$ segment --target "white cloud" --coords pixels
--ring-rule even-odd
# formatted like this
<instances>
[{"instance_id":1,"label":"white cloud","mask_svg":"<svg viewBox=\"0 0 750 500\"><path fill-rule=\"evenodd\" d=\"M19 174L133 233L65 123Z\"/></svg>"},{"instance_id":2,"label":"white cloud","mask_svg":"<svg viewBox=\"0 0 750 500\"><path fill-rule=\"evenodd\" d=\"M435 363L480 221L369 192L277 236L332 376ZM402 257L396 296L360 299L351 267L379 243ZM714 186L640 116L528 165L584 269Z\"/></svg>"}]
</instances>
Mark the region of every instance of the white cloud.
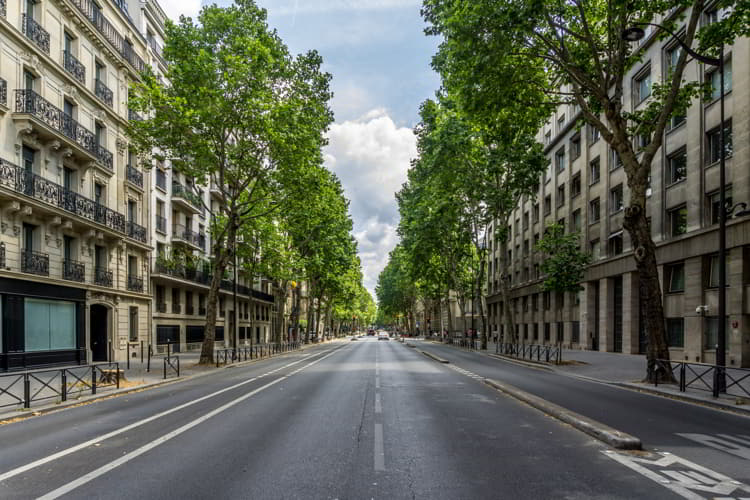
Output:
<instances>
[{"instance_id":1,"label":"white cloud","mask_svg":"<svg viewBox=\"0 0 750 500\"><path fill-rule=\"evenodd\" d=\"M378 275L388 261L388 254L398 241L396 230L398 223L398 211L394 195L405 181L411 158L416 157L416 141L411 128L398 127L384 109L372 109L357 119L334 124L328 134L329 144L325 152L326 165L338 175L351 202L350 208L354 221L356 238L359 244L359 251L363 266L364 284L374 294Z\"/></svg>"},{"instance_id":2,"label":"white cloud","mask_svg":"<svg viewBox=\"0 0 750 500\"><path fill-rule=\"evenodd\" d=\"M202 0L159 0L159 3L169 18L176 22L181 14L195 19L200 11Z\"/></svg>"}]
</instances>

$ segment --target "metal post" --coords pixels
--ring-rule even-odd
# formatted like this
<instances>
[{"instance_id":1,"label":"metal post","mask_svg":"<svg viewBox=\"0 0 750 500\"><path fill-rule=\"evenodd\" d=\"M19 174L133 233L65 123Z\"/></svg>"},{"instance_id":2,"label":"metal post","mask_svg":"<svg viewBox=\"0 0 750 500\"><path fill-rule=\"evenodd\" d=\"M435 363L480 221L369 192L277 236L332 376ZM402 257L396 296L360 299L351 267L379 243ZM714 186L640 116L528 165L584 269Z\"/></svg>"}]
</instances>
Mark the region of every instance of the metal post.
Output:
<instances>
[{"instance_id":1,"label":"metal post","mask_svg":"<svg viewBox=\"0 0 750 500\"><path fill-rule=\"evenodd\" d=\"M166 379L167 377L167 358L164 358L163 361L163 379Z\"/></svg>"},{"instance_id":2,"label":"metal post","mask_svg":"<svg viewBox=\"0 0 750 500\"><path fill-rule=\"evenodd\" d=\"M120 387L120 378L119 367L119 363L115 363L116 377L116 388L119 389Z\"/></svg>"},{"instance_id":3,"label":"metal post","mask_svg":"<svg viewBox=\"0 0 750 500\"><path fill-rule=\"evenodd\" d=\"M66 370L62 368L61 373L61 401L63 402L67 401L67 381Z\"/></svg>"},{"instance_id":4,"label":"metal post","mask_svg":"<svg viewBox=\"0 0 750 500\"><path fill-rule=\"evenodd\" d=\"M129 339L126 345L127 345L127 362L126 366L129 371L130 367L130 343Z\"/></svg>"},{"instance_id":5,"label":"metal post","mask_svg":"<svg viewBox=\"0 0 750 500\"><path fill-rule=\"evenodd\" d=\"M726 382L724 371L726 364L726 235L726 215L727 217L725 174L725 138L724 77L724 48L722 43L719 54L720 62L719 66L720 76L720 195L719 228L719 290L718 313L718 333L716 359L717 366L715 396L726 391Z\"/></svg>"},{"instance_id":6,"label":"metal post","mask_svg":"<svg viewBox=\"0 0 750 500\"><path fill-rule=\"evenodd\" d=\"M142 339L140 342L140 355L141 365L143 362L144 358L143 349L144 345L144 341Z\"/></svg>"},{"instance_id":7,"label":"metal post","mask_svg":"<svg viewBox=\"0 0 750 500\"><path fill-rule=\"evenodd\" d=\"M150 343L148 347L147 367L147 372L150 372L151 359L152 353L152 346Z\"/></svg>"},{"instance_id":8,"label":"metal post","mask_svg":"<svg viewBox=\"0 0 750 500\"><path fill-rule=\"evenodd\" d=\"M91 381L92 395L96 395L96 366L92 366L92 377Z\"/></svg>"},{"instance_id":9,"label":"metal post","mask_svg":"<svg viewBox=\"0 0 750 500\"><path fill-rule=\"evenodd\" d=\"M25 372L24 377L24 408L30 408L31 399L30 390L30 383L29 374Z\"/></svg>"},{"instance_id":10,"label":"metal post","mask_svg":"<svg viewBox=\"0 0 750 500\"><path fill-rule=\"evenodd\" d=\"M232 332L232 347L237 349L238 345L238 302L237 304L238 296L238 267L237 246L236 237L235 235L234 248L234 275L233 298L234 310L232 316L233 323Z\"/></svg>"}]
</instances>

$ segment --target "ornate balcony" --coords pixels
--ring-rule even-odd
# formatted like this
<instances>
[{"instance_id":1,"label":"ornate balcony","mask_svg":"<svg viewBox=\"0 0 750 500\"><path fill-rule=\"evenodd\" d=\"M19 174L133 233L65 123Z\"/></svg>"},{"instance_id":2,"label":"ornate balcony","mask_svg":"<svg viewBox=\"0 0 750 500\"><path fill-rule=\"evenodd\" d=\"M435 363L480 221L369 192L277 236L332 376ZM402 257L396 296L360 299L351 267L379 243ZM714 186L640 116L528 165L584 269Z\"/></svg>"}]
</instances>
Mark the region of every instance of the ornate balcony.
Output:
<instances>
[{"instance_id":1,"label":"ornate balcony","mask_svg":"<svg viewBox=\"0 0 750 500\"><path fill-rule=\"evenodd\" d=\"M85 281L85 265L79 262L72 260L67 260L67 259L63 261L63 279L72 281L83 282Z\"/></svg>"},{"instance_id":2,"label":"ornate balcony","mask_svg":"<svg viewBox=\"0 0 750 500\"><path fill-rule=\"evenodd\" d=\"M42 28L42 26L25 13L22 16L22 30L25 35L38 46L41 50L47 54L50 52L50 36L48 32Z\"/></svg>"},{"instance_id":3,"label":"ornate balcony","mask_svg":"<svg viewBox=\"0 0 750 500\"><path fill-rule=\"evenodd\" d=\"M15 112L14 119L23 120L28 114L34 121L42 126L37 128L41 135L46 135L51 139L63 138L66 143L74 146L78 156L90 161L94 161L106 167L109 171L113 171L113 162L112 153L105 148L97 144L95 135L61 110L32 90L19 89L15 91Z\"/></svg>"},{"instance_id":4,"label":"ornate balcony","mask_svg":"<svg viewBox=\"0 0 750 500\"><path fill-rule=\"evenodd\" d=\"M63 56L64 62L64 66L65 70L69 72L73 77L81 83L85 85L85 66L75 57L68 51L64 51Z\"/></svg>"},{"instance_id":5,"label":"ornate balcony","mask_svg":"<svg viewBox=\"0 0 750 500\"><path fill-rule=\"evenodd\" d=\"M172 186L172 201L183 208L190 213L197 214L203 211L203 207L202 200L189 188L182 185L178 182L173 181Z\"/></svg>"},{"instance_id":6,"label":"ornate balcony","mask_svg":"<svg viewBox=\"0 0 750 500\"><path fill-rule=\"evenodd\" d=\"M155 259L153 274L165 275L184 280L193 282L197 284L207 286L210 284L212 277L208 269L204 268L203 270L197 269L193 267L188 267L183 263L170 261L160 258Z\"/></svg>"},{"instance_id":7,"label":"ornate balcony","mask_svg":"<svg viewBox=\"0 0 750 500\"><path fill-rule=\"evenodd\" d=\"M140 188L143 188L143 174L137 169L130 165L126 165L126 179L132 184Z\"/></svg>"},{"instance_id":8,"label":"ornate balcony","mask_svg":"<svg viewBox=\"0 0 750 500\"><path fill-rule=\"evenodd\" d=\"M107 287L113 287L113 273L106 268L102 268L96 267L94 274L94 284Z\"/></svg>"},{"instance_id":9,"label":"ornate balcony","mask_svg":"<svg viewBox=\"0 0 750 500\"><path fill-rule=\"evenodd\" d=\"M23 249L21 253L21 268L22 272L40 275L43 276L49 276L49 254L37 252L27 249Z\"/></svg>"},{"instance_id":10,"label":"ornate balcony","mask_svg":"<svg viewBox=\"0 0 750 500\"><path fill-rule=\"evenodd\" d=\"M108 21L101 12L100 8L91 0L71 0L78 10L83 14L122 57L126 59L136 71L140 73L146 69L146 65L142 59L136 54L117 28Z\"/></svg>"},{"instance_id":11,"label":"ornate balcony","mask_svg":"<svg viewBox=\"0 0 750 500\"><path fill-rule=\"evenodd\" d=\"M36 174L31 173L7 161L0 159L0 187L6 188L44 203L61 209L75 215L102 225L125 236L131 237L143 243L147 241L145 228L133 223L127 223L124 215L63 187Z\"/></svg>"},{"instance_id":12,"label":"ornate balcony","mask_svg":"<svg viewBox=\"0 0 750 500\"><path fill-rule=\"evenodd\" d=\"M106 104L111 107L113 106L113 93L100 79L95 79L95 94L100 100Z\"/></svg>"},{"instance_id":13,"label":"ornate balcony","mask_svg":"<svg viewBox=\"0 0 750 500\"><path fill-rule=\"evenodd\" d=\"M128 275L127 288L128 290L138 292L143 292L144 288L144 281L142 277L135 275Z\"/></svg>"},{"instance_id":14,"label":"ornate balcony","mask_svg":"<svg viewBox=\"0 0 750 500\"><path fill-rule=\"evenodd\" d=\"M174 243L183 243L194 247L201 250L205 250L205 234L200 234L188 229L181 225L174 224L173 226L172 239Z\"/></svg>"}]
</instances>

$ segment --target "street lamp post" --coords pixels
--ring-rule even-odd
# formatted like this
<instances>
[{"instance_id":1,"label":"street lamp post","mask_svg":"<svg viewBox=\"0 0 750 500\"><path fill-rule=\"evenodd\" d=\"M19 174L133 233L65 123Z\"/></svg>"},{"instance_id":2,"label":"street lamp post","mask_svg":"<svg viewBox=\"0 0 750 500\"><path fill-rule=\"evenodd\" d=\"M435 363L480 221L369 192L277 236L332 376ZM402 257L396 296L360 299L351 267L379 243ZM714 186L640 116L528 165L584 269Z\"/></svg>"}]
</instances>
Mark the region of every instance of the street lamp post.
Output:
<instances>
[{"instance_id":1,"label":"street lamp post","mask_svg":"<svg viewBox=\"0 0 750 500\"><path fill-rule=\"evenodd\" d=\"M726 380L724 371L726 364L726 220L729 211L726 206L725 151L726 138L725 123L724 52L724 45L720 45L718 59L699 54L693 50L681 39L672 32L659 24L649 23L636 23L636 26L629 27L622 32L623 40L631 42L641 40L646 32L637 25L647 25L653 26L670 34L685 52L698 61L711 66L717 67L720 74L720 178L719 243L719 285L718 308L718 333L716 353L716 364L718 368L715 371L714 396L718 396L718 392L726 392Z\"/></svg>"}]
</instances>

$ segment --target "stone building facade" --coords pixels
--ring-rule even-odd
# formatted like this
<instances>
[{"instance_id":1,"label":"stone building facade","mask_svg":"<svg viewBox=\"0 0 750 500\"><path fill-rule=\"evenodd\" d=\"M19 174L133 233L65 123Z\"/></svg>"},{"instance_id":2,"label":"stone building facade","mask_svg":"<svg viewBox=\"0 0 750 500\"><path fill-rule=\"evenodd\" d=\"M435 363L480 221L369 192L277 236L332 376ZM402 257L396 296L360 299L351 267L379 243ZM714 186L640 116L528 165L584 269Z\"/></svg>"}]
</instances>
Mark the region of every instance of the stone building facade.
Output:
<instances>
[{"instance_id":1,"label":"stone building facade","mask_svg":"<svg viewBox=\"0 0 750 500\"><path fill-rule=\"evenodd\" d=\"M151 310L149 275L150 242L148 232L149 180L132 162L124 129L129 118L128 85L148 65L147 40L135 24L125 4L87 0L0 0L0 282L2 346L0 370L31 368L54 364L124 359L127 343L148 342Z\"/></svg>"},{"instance_id":2,"label":"stone building facade","mask_svg":"<svg viewBox=\"0 0 750 500\"><path fill-rule=\"evenodd\" d=\"M512 297L518 341L529 343L559 343L576 348L642 354L647 343L639 308L639 283L628 233L622 229L623 211L629 196L625 173L612 149L589 127L577 128L580 116L574 106L561 105L538 134L550 163L536 196L522 201L513 214L509 247L501 249L488 236L488 304L492 331L500 331L502 322L498 267L500 250L510 253ZM715 359L718 318L718 220L720 112L718 74L715 69L691 60L685 71L686 79L714 82L712 98L695 100L684 117L674 118L665 133L664 144L653 162L647 210L657 251L670 349L673 359L712 363ZM750 202L750 40L742 38L726 50L725 125L732 143L726 160L727 196L733 203ZM727 323L727 365L750 367L750 217L733 217L727 221ZM592 253L593 259L579 293L560 294L540 292L540 256L533 248L548 223L563 222L567 230L580 231L582 247ZM641 43L645 55L626 80L625 109L639 109L649 101L651 82L663 81L678 52L673 40L658 40L651 31ZM716 12L708 12L703 22L709 22ZM706 313L696 313L697 306L707 306Z\"/></svg>"}]
</instances>

